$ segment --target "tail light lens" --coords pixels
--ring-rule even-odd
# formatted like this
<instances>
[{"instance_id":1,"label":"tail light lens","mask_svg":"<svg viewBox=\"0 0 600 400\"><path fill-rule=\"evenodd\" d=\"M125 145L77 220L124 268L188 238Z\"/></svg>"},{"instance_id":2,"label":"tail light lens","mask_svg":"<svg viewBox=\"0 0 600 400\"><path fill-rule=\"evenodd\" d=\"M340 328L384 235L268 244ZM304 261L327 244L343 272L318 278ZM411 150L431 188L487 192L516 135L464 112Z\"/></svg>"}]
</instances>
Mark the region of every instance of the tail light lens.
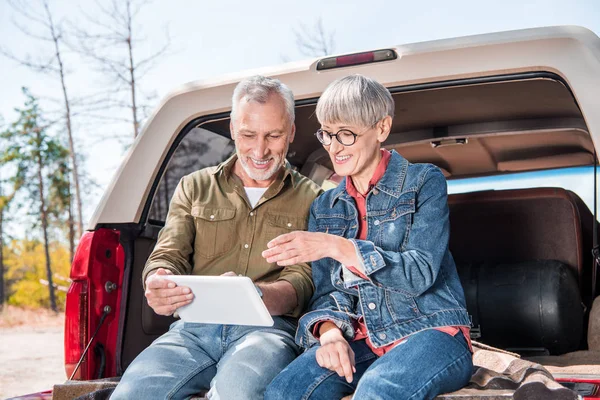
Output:
<instances>
[{"instance_id":1,"label":"tail light lens","mask_svg":"<svg viewBox=\"0 0 600 400\"><path fill-rule=\"evenodd\" d=\"M124 253L119 241L119 232L111 229L100 229L93 232L86 232L81 239L72 263L70 276L72 281L66 297L64 346L65 356L65 370L69 378L81 357L107 306L111 309L73 379L95 379L100 373L103 377L116 375L116 339L118 334L119 306L121 295L121 285L123 277ZM104 364L95 361L94 347L97 342L104 346ZM100 363L106 366L104 371L98 371L97 367Z\"/></svg>"},{"instance_id":2,"label":"tail light lens","mask_svg":"<svg viewBox=\"0 0 600 400\"><path fill-rule=\"evenodd\" d=\"M398 58L398 55L394 49L386 49L380 50L339 56L335 57L330 57L319 60L316 67L317 71L339 68L343 67L354 66L371 63L394 60Z\"/></svg>"},{"instance_id":3,"label":"tail light lens","mask_svg":"<svg viewBox=\"0 0 600 400\"><path fill-rule=\"evenodd\" d=\"M87 344L88 332L87 310L88 306L88 288L87 281L73 281L68 291L65 312L65 334L64 338L65 360L65 370L68 378L70 377L78 362ZM87 370L87 363L85 358L74 379L81 379L81 371Z\"/></svg>"}]
</instances>

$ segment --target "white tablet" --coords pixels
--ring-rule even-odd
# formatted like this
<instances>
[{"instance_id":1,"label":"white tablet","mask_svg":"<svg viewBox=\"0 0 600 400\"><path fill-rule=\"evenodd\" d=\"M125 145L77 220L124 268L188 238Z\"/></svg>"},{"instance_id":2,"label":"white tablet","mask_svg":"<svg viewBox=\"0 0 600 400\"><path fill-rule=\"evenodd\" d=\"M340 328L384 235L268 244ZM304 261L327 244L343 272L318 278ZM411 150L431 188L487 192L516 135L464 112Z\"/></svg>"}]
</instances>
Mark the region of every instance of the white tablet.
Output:
<instances>
[{"instance_id":1,"label":"white tablet","mask_svg":"<svg viewBox=\"0 0 600 400\"><path fill-rule=\"evenodd\" d=\"M216 324L264 326L272 326L274 322L252 281L249 277L239 276L207 276L185 275L168 275L163 278L172 281L178 285L189 287L194 295L193 301L188 305L179 308L177 312L182 319L187 322L192 322Z\"/></svg>"}]
</instances>

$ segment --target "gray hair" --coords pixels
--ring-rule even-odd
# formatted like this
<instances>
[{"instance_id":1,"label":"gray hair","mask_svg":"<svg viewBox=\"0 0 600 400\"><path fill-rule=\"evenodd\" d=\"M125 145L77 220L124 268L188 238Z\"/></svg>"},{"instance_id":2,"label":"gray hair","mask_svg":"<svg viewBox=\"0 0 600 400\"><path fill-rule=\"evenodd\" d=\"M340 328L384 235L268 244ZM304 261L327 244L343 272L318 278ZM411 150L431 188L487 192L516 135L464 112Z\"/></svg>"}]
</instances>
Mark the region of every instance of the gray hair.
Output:
<instances>
[{"instance_id":1,"label":"gray hair","mask_svg":"<svg viewBox=\"0 0 600 400\"><path fill-rule=\"evenodd\" d=\"M232 100L231 121L235 120L238 106L242 100L249 102L253 101L263 104L267 102L271 94L278 94L284 102L290 124L293 124L295 116L295 108L294 95L290 88L277 79L256 75L242 80L236 87L233 93Z\"/></svg>"},{"instance_id":2,"label":"gray hair","mask_svg":"<svg viewBox=\"0 0 600 400\"><path fill-rule=\"evenodd\" d=\"M316 109L316 115L320 123L346 123L362 127L369 127L387 116L394 117L394 101L389 91L381 84L375 80L359 74L355 74L341 78L331 83L325 90L318 101Z\"/></svg>"}]
</instances>

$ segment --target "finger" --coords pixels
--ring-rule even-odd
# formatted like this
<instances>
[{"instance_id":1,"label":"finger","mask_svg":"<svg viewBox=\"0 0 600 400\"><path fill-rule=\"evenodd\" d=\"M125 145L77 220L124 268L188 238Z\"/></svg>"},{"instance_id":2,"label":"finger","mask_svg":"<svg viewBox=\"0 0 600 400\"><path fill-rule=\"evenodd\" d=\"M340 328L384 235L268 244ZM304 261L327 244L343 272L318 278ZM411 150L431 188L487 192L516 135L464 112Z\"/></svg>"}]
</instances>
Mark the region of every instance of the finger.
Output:
<instances>
[{"instance_id":1,"label":"finger","mask_svg":"<svg viewBox=\"0 0 600 400\"><path fill-rule=\"evenodd\" d=\"M173 275L172 271L164 268L158 268L157 272L156 270L156 275Z\"/></svg>"},{"instance_id":2,"label":"finger","mask_svg":"<svg viewBox=\"0 0 600 400\"><path fill-rule=\"evenodd\" d=\"M263 251L262 254L264 258L270 257L278 255L295 248L296 247L294 243L292 242L286 242L275 246Z\"/></svg>"},{"instance_id":3,"label":"finger","mask_svg":"<svg viewBox=\"0 0 600 400\"><path fill-rule=\"evenodd\" d=\"M177 309L186 305L190 304L192 300L188 299L183 301L177 302L169 305L165 305L156 307L156 309L161 311L163 314L161 315L172 315Z\"/></svg>"},{"instance_id":4,"label":"finger","mask_svg":"<svg viewBox=\"0 0 600 400\"><path fill-rule=\"evenodd\" d=\"M174 296L172 296L167 298L161 299L165 301L164 302L163 304L167 305L171 305L176 304L181 302L190 301L193 299L194 295L191 293L189 294Z\"/></svg>"},{"instance_id":5,"label":"finger","mask_svg":"<svg viewBox=\"0 0 600 400\"><path fill-rule=\"evenodd\" d=\"M172 289L167 289L168 293L162 296L156 296L154 299L157 303L166 305L170 305L175 303L180 298L187 298L192 299L194 296L190 289L186 287L187 288L178 288ZM184 297L189 296L191 297Z\"/></svg>"},{"instance_id":6,"label":"finger","mask_svg":"<svg viewBox=\"0 0 600 400\"><path fill-rule=\"evenodd\" d=\"M190 288L185 286L179 286L179 287L163 289L147 289L145 293L146 298L150 300L156 300L164 298L167 298L180 295L184 295L192 293Z\"/></svg>"},{"instance_id":7,"label":"finger","mask_svg":"<svg viewBox=\"0 0 600 400\"><path fill-rule=\"evenodd\" d=\"M338 351L334 349L332 349L329 353L330 366L329 369L335 371L341 378L343 375L343 370L340 363Z\"/></svg>"},{"instance_id":8,"label":"finger","mask_svg":"<svg viewBox=\"0 0 600 400\"><path fill-rule=\"evenodd\" d=\"M287 266L299 264L304 262L308 262L313 261L313 260L306 258L304 258L299 256L296 256L283 260L277 262L277 265L282 266Z\"/></svg>"},{"instance_id":9,"label":"finger","mask_svg":"<svg viewBox=\"0 0 600 400\"><path fill-rule=\"evenodd\" d=\"M322 354L320 352L321 349L318 349L316 353L316 360L319 366L324 367L324 363Z\"/></svg>"},{"instance_id":10,"label":"finger","mask_svg":"<svg viewBox=\"0 0 600 400\"><path fill-rule=\"evenodd\" d=\"M226 272L220 275L223 276L237 276L237 274L235 272L229 271L227 272Z\"/></svg>"},{"instance_id":11,"label":"finger","mask_svg":"<svg viewBox=\"0 0 600 400\"><path fill-rule=\"evenodd\" d=\"M339 354L340 362L343 375L348 383L351 383L353 378L353 368L350 357L347 351L346 352L345 349L339 352Z\"/></svg>"},{"instance_id":12,"label":"finger","mask_svg":"<svg viewBox=\"0 0 600 400\"><path fill-rule=\"evenodd\" d=\"M293 240L296 236L296 232L292 232L290 233L284 234L277 237L273 239L267 243L267 247L270 248L289 242Z\"/></svg>"},{"instance_id":13,"label":"finger","mask_svg":"<svg viewBox=\"0 0 600 400\"><path fill-rule=\"evenodd\" d=\"M146 287L152 289L156 289L173 288L177 286L175 283L165 278L157 276L154 274L147 279L146 283ZM166 275L161 275L164 276Z\"/></svg>"},{"instance_id":14,"label":"finger","mask_svg":"<svg viewBox=\"0 0 600 400\"><path fill-rule=\"evenodd\" d=\"M266 262L273 263L286 262L291 259L299 256L298 251L295 249L288 249L284 251L283 251L278 254L275 254L266 258Z\"/></svg>"},{"instance_id":15,"label":"finger","mask_svg":"<svg viewBox=\"0 0 600 400\"><path fill-rule=\"evenodd\" d=\"M322 357L322 367L329 369L331 368L330 355L328 351L326 350L324 351L323 351L321 355Z\"/></svg>"}]
</instances>

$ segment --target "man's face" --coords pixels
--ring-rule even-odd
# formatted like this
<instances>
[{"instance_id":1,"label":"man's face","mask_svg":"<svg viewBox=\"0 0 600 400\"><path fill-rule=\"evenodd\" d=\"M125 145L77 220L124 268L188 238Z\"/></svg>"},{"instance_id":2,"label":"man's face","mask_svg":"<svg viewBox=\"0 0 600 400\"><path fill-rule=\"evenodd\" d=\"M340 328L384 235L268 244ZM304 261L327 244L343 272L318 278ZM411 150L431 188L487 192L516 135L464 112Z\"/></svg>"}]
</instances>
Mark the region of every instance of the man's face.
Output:
<instances>
[{"instance_id":1,"label":"man's face","mask_svg":"<svg viewBox=\"0 0 600 400\"><path fill-rule=\"evenodd\" d=\"M284 102L278 95L271 95L266 103L262 104L257 102L246 102L243 98L239 103L235 120L231 122L231 131L235 142L236 152L243 171L249 178L263 185L269 185L283 164L290 144L294 140L295 126L289 122ZM242 180L247 184L245 177L241 176Z\"/></svg>"}]
</instances>

